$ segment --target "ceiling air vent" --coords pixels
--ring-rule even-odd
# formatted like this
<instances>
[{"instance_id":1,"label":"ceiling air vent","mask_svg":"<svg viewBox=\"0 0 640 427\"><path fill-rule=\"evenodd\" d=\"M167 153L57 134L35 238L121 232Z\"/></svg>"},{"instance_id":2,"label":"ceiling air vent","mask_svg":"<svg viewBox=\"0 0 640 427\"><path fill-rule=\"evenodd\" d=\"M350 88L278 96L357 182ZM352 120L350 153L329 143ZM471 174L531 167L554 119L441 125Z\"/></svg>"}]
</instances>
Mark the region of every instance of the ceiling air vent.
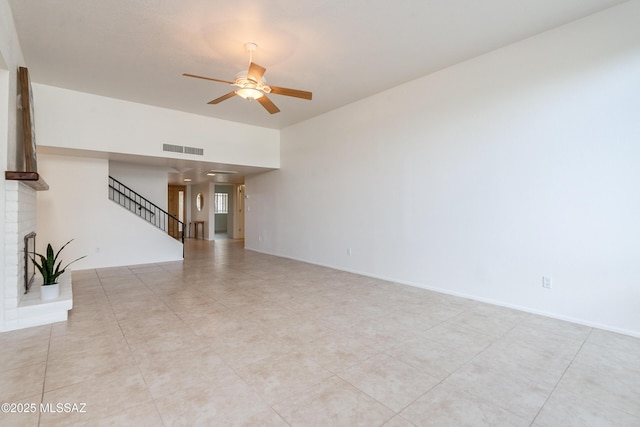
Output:
<instances>
[{"instance_id":1,"label":"ceiling air vent","mask_svg":"<svg viewBox=\"0 0 640 427\"><path fill-rule=\"evenodd\" d=\"M183 153L183 146L174 145L170 144L163 144L163 151L182 153Z\"/></svg>"},{"instance_id":2,"label":"ceiling air vent","mask_svg":"<svg viewBox=\"0 0 640 427\"><path fill-rule=\"evenodd\" d=\"M187 147L186 145L184 148L184 153L189 154L202 155L200 156L204 155L204 151L203 148Z\"/></svg>"}]
</instances>

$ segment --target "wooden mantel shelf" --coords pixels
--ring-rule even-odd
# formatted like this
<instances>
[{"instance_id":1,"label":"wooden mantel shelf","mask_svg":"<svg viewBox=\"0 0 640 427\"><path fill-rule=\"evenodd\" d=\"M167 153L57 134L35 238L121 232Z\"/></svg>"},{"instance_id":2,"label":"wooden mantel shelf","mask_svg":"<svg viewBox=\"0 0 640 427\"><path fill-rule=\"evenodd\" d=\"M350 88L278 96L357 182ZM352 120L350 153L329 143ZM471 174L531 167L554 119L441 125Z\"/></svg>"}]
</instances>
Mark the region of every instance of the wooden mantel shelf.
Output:
<instances>
[{"instance_id":1,"label":"wooden mantel shelf","mask_svg":"<svg viewBox=\"0 0 640 427\"><path fill-rule=\"evenodd\" d=\"M48 185L37 172L13 171L5 171L5 180L14 180L21 181L32 188L37 191L45 191L50 189Z\"/></svg>"}]
</instances>

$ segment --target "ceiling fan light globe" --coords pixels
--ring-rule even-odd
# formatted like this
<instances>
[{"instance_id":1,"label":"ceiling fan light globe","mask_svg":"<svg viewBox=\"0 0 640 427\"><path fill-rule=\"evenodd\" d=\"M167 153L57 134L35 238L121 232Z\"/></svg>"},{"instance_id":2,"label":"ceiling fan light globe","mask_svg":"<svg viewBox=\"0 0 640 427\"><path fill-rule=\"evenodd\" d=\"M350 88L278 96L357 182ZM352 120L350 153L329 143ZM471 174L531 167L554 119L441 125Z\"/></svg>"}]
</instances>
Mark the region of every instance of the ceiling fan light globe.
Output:
<instances>
[{"instance_id":1,"label":"ceiling fan light globe","mask_svg":"<svg viewBox=\"0 0 640 427\"><path fill-rule=\"evenodd\" d=\"M253 88L241 88L237 90L236 89L235 93L242 98L252 100L260 98L263 96L263 93L257 89Z\"/></svg>"}]
</instances>

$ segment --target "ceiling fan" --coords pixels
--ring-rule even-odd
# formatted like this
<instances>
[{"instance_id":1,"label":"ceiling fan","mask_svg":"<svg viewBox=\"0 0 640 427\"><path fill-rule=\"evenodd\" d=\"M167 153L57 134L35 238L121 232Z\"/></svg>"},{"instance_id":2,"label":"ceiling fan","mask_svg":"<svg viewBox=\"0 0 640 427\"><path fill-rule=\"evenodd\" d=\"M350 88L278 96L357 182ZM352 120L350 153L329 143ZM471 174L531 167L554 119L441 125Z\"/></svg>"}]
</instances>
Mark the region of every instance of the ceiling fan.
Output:
<instances>
[{"instance_id":1,"label":"ceiling fan","mask_svg":"<svg viewBox=\"0 0 640 427\"><path fill-rule=\"evenodd\" d=\"M203 79L228 84L239 88L207 103L209 104L217 104L236 95L248 100L256 100L271 114L277 113L281 110L265 95L270 93L275 94L294 97L308 100L312 99L312 92L273 86L268 86L263 76L266 70L265 68L257 64L253 63L252 58L253 52L258 48L255 43L250 42L245 44L245 48L249 53L249 68L247 72L241 72L237 74L234 81L229 81L185 73L182 75L184 76Z\"/></svg>"}]
</instances>

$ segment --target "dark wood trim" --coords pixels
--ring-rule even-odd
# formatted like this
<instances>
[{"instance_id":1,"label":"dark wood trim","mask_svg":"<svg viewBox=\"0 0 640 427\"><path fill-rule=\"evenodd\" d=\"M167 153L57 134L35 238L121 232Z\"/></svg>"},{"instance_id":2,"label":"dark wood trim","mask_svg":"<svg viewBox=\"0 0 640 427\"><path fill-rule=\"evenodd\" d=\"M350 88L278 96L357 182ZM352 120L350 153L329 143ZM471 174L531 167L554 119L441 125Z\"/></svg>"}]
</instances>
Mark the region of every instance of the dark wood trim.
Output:
<instances>
[{"instance_id":1,"label":"dark wood trim","mask_svg":"<svg viewBox=\"0 0 640 427\"><path fill-rule=\"evenodd\" d=\"M21 110L24 139L25 169L31 172L37 172L36 140L34 118L34 110L32 89L29 76L28 69L24 67L18 67L18 74L19 91L21 100Z\"/></svg>"},{"instance_id":2,"label":"dark wood trim","mask_svg":"<svg viewBox=\"0 0 640 427\"><path fill-rule=\"evenodd\" d=\"M45 191L50 189L48 185L37 172L13 171L5 171L5 180L11 180L20 181L37 191Z\"/></svg>"}]
</instances>

